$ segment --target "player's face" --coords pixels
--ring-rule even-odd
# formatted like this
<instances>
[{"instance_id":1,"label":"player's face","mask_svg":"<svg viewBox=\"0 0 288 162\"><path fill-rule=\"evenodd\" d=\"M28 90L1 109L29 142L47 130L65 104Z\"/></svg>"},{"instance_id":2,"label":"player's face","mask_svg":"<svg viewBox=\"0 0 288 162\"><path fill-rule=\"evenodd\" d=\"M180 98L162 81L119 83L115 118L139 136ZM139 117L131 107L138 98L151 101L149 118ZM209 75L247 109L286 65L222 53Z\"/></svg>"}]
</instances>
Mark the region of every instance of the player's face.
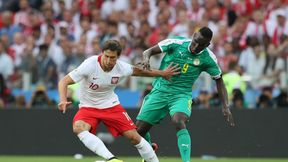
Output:
<instances>
[{"instance_id":1,"label":"player's face","mask_svg":"<svg viewBox=\"0 0 288 162\"><path fill-rule=\"evenodd\" d=\"M190 46L190 50L192 54L196 54L200 53L203 49L209 46L210 42L210 40L206 38L203 37L200 32L197 32L193 34L192 38L192 42Z\"/></svg>"},{"instance_id":2,"label":"player's face","mask_svg":"<svg viewBox=\"0 0 288 162\"><path fill-rule=\"evenodd\" d=\"M105 50L103 53L101 63L103 67L102 67L104 71L111 71L115 65L117 61L118 58L117 51Z\"/></svg>"}]
</instances>

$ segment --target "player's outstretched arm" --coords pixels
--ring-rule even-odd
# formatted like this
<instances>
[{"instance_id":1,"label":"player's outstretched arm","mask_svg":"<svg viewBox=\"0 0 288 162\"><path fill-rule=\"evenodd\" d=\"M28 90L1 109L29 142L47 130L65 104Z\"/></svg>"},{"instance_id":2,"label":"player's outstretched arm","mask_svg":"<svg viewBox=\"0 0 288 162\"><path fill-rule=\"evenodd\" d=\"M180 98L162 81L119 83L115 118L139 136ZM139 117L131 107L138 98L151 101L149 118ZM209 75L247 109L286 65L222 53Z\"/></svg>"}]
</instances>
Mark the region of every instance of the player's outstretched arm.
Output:
<instances>
[{"instance_id":1,"label":"player's outstretched arm","mask_svg":"<svg viewBox=\"0 0 288 162\"><path fill-rule=\"evenodd\" d=\"M226 88L223 81L222 77L218 78L220 79L216 79L217 90L219 95L222 102L223 107L222 109L223 115L226 120L229 124L230 126L234 127L235 125L233 117L231 112L229 108L228 97Z\"/></svg>"},{"instance_id":2,"label":"player's outstretched arm","mask_svg":"<svg viewBox=\"0 0 288 162\"><path fill-rule=\"evenodd\" d=\"M69 75L67 75L59 81L58 85L58 89L60 100L59 104L58 105L58 109L64 113L65 113L68 106L72 104L72 102L67 101L67 89L68 85L73 84L74 84L74 81L72 79Z\"/></svg>"},{"instance_id":3,"label":"player's outstretched arm","mask_svg":"<svg viewBox=\"0 0 288 162\"><path fill-rule=\"evenodd\" d=\"M172 62L166 69L162 71L163 70L149 69L143 69L140 67L135 66L133 67L133 71L132 76L138 76L155 77L162 77L166 79L166 80L170 80L170 78L174 75L176 75L180 73L180 71L181 67L177 64L175 65L174 66Z\"/></svg>"},{"instance_id":4,"label":"player's outstretched arm","mask_svg":"<svg viewBox=\"0 0 288 162\"><path fill-rule=\"evenodd\" d=\"M154 55L162 53L162 52L159 46L157 45L154 46L144 51L143 53L141 65L143 69L150 69L150 57Z\"/></svg>"}]
</instances>

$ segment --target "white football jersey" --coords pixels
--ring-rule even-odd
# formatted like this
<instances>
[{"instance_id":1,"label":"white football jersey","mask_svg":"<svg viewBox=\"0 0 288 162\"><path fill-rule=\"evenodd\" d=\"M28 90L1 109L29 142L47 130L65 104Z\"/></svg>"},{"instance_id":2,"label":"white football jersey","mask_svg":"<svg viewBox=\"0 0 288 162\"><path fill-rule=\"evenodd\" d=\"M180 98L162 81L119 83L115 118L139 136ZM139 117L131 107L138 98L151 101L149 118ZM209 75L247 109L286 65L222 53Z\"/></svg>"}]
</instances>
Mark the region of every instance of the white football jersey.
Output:
<instances>
[{"instance_id":1,"label":"white football jersey","mask_svg":"<svg viewBox=\"0 0 288 162\"><path fill-rule=\"evenodd\" d=\"M103 109L111 107L120 104L118 97L114 92L114 90L118 83L126 77L132 75L133 71L133 67L129 64L119 60L118 59L116 64L112 70L108 72L103 71L100 65L100 56L92 56L84 61L81 65L71 72L70 71L69 75L74 82L80 82L80 89L79 100L80 102L79 107L90 107L99 109Z\"/></svg>"}]
</instances>

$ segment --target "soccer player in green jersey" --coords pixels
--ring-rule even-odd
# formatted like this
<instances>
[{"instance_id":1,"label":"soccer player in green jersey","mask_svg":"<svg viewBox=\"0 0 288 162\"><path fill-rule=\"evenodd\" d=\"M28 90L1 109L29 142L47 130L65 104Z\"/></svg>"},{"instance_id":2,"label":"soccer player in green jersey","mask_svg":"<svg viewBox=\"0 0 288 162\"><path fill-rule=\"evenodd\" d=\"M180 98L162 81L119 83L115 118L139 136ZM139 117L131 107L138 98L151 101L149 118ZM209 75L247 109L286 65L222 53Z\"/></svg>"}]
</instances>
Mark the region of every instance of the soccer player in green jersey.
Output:
<instances>
[{"instance_id":1,"label":"soccer player in green jersey","mask_svg":"<svg viewBox=\"0 0 288 162\"><path fill-rule=\"evenodd\" d=\"M153 90L144 98L142 107L137 118L136 124L138 133L147 139L147 141L150 141L150 136L148 132L152 126L157 124L169 113L173 124L176 128L178 141L178 146L180 153L183 162L190 162L191 146L191 141L189 133L186 128L186 124L188 121L191 114L192 97L191 93L193 84L199 76L202 71L207 72L216 82L218 92L223 105L222 111L225 118L230 126L235 126L232 114L231 114L228 101L227 92L221 76L222 74L217 62L215 55L207 48L210 44L213 34L213 32L207 27L203 27L197 32L195 32L192 39L180 37L172 39L167 39L160 42L156 45L144 51L142 65L144 69L149 69L149 61L150 57L156 54L165 53L165 55L161 62L160 69L165 69L171 63L178 64L182 67L181 74L174 76L168 81L160 77L156 78L153 83Z\"/></svg>"}]
</instances>

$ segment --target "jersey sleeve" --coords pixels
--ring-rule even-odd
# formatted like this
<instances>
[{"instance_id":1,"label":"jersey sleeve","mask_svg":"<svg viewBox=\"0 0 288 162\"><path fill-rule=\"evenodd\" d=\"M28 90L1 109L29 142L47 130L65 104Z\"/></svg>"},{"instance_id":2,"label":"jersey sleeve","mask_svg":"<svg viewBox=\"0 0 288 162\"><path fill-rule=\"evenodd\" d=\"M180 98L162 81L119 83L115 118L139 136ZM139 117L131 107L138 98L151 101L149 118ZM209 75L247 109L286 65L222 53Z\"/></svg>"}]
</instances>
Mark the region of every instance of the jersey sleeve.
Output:
<instances>
[{"instance_id":1,"label":"jersey sleeve","mask_svg":"<svg viewBox=\"0 0 288 162\"><path fill-rule=\"evenodd\" d=\"M210 58L208 60L207 64L206 71L213 79L217 79L221 78L222 71L221 70L217 62L217 59L213 52L208 49L207 49Z\"/></svg>"},{"instance_id":2,"label":"jersey sleeve","mask_svg":"<svg viewBox=\"0 0 288 162\"><path fill-rule=\"evenodd\" d=\"M88 59L87 59L83 62L75 69L68 74L72 79L75 83L81 81L83 78L88 76L91 70L89 69L92 69L90 64L90 60Z\"/></svg>"},{"instance_id":3,"label":"jersey sleeve","mask_svg":"<svg viewBox=\"0 0 288 162\"><path fill-rule=\"evenodd\" d=\"M133 66L123 61L119 61L119 66L121 71L122 71L124 76L128 76L132 75L133 71Z\"/></svg>"},{"instance_id":4,"label":"jersey sleeve","mask_svg":"<svg viewBox=\"0 0 288 162\"><path fill-rule=\"evenodd\" d=\"M164 40L159 42L158 45L162 52L165 53L170 51L178 47L184 43L185 41L182 39L166 39Z\"/></svg>"}]
</instances>

